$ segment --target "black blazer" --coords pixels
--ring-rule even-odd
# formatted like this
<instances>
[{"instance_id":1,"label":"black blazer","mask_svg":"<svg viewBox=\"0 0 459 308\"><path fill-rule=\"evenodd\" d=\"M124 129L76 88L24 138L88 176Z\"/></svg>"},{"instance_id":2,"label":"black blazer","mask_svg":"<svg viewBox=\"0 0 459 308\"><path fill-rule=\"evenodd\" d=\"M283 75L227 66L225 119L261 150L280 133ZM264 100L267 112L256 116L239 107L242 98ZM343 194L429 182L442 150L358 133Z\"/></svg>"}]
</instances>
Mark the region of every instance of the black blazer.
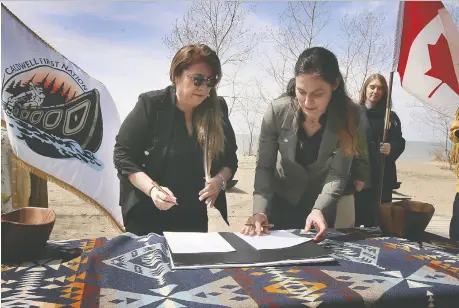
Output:
<instances>
[{"instance_id":1,"label":"black blazer","mask_svg":"<svg viewBox=\"0 0 459 308\"><path fill-rule=\"evenodd\" d=\"M174 120L176 101L176 87L172 85L164 89L141 94L134 108L128 115L121 125L120 130L117 136L114 151L114 162L120 182L120 197L119 204L122 208L123 218L126 222L126 217L129 211L135 206L142 203L152 204L151 198L132 185L128 178L129 174L142 171L161 185L161 176L166 171L162 169L163 161L167 153L171 138ZM227 104L223 98L219 97L224 125L225 145L224 152L215 158L211 167L211 176L215 176L223 166L232 169L233 177L237 170L238 165L236 141L234 131L229 120ZM222 191L215 202L215 206L221 214L225 222L229 225L227 214L226 192Z\"/></svg>"}]
</instances>

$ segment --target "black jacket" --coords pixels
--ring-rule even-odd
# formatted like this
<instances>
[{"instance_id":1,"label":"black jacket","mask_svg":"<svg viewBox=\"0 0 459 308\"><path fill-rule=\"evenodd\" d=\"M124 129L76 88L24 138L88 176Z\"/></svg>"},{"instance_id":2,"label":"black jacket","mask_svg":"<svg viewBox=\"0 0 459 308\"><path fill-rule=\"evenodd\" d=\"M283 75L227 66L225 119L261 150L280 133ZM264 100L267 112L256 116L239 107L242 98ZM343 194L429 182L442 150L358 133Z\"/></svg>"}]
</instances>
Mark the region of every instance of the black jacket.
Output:
<instances>
[{"instance_id":1,"label":"black jacket","mask_svg":"<svg viewBox=\"0 0 459 308\"><path fill-rule=\"evenodd\" d=\"M391 111L390 120L390 125L387 136L386 142L391 144L391 151L389 155L385 157L383 183L383 195L390 196L393 189L397 188L397 178L396 161L405 150L405 140L402 135L401 122L399 118L395 112ZM378 187L380 180L381 155L379 150L383 137L384 128L385 106L384 104L379 104L375 109L367 109L363 107L366 111L369 126L367 133L367 138L370 158L371 172L371 182L373 187Z\"/></svg>"},{"instance_id":2,"label":"black jacket","mask_svg":"<svg viewBox=\"0 0 459 308\"><path fill-rule=\"evenodd\" d=\"M122 208L123 217L125 221L129 211L138 204L146 202L152 203L151 198L133 186L128 178L129 174L142 171L161 185L161 176L164 171L161 167L168 150L173 128L176 102L176 91L175 86L170 86L161 90L147 92L140 95L136 105L123 122L117 136L114 151L114 162L120 181L120 198L119 203ZM219 97L224 125L225 147L223 154L218 156L213 162L211 168L211 176L215 176L223 166L231 169L233 177L237 170L238 162L236 153L237 149L235 135L228 116L228 108L224 99ZM222 191L215 202L215 206L220 212L224 220L228 225L226 194Z\"/></svg>"}]
</instances>

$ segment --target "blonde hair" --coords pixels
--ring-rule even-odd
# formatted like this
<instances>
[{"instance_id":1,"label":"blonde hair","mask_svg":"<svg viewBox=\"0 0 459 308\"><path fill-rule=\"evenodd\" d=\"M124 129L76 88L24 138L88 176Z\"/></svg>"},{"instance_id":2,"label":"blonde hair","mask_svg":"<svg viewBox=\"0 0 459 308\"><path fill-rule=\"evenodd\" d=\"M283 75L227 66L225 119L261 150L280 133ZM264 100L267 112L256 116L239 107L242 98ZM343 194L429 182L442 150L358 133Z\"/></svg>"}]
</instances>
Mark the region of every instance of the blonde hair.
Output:
<instances>
[{"instance_id":1,"label":"blonde hair","mask_svg":"<svg viewBox=\"0 0 459 308\"><path fill-rule=\"evenodd\" d=\"M384 107L385 106L387 101L388 91L388 84L385 78L385 77L380 74L376 73L369 76L364 83L363 87L360 94L359 104L361 105L365 105L366 99L366 90L368 86L372 81L376 79L383 85L383 89L384 93L377 105L380 105L380 102L383 102ZM392 102L390 102L390 107L392 104Z\"/></svg>"}]
</instances>

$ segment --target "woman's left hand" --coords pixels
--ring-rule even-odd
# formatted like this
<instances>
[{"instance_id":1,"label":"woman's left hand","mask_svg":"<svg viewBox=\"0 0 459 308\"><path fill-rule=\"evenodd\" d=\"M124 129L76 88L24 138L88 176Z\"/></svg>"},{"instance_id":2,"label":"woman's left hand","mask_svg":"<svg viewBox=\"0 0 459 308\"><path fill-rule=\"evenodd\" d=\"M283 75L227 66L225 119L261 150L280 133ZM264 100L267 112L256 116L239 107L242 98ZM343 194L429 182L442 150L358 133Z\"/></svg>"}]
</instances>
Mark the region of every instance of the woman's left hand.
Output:
<instances>
[{"instance_id":1,"label":"woman's left hand","mask_svg":"<svg viewBox=\"0 0 459 308\"><path fill-rule=\"evenodd\" d=\"M390 143L381 143L380 145L380 149L381 153L382 153L387 156L388 155L389 155L391 150L391 146Z\"/></svg>"},{"instance_id":2,"label":"woman's left hand","mask_svg":"<svg viewBox=\"0 0 459 308\"><path fill-rule=\"evenodd\" d=\"M309 232L312 226L314 226L317 232L317 233L313 240L317 242L319 242L323 240L325 236L327 229L327 224L323 215L321 211L317 209L313 209L306 219L305 229L304 230L305 232Z\"/></svg>"},{"instance_id":3,"label":"woman's left hand","mask_svg":"<svg viewBox=\"0 0 459 308\"><path fill-rule=\"evenodd\" d=\"M220 176L217 175L209 180L210 181L206 181L206 186L199 193L199 199L200 201L205 200L205 202L208 206L210 204L211 207L214 207L214 203L218 196L222 188L222 184L223 182Z\"/></svg>"}]
</instances>

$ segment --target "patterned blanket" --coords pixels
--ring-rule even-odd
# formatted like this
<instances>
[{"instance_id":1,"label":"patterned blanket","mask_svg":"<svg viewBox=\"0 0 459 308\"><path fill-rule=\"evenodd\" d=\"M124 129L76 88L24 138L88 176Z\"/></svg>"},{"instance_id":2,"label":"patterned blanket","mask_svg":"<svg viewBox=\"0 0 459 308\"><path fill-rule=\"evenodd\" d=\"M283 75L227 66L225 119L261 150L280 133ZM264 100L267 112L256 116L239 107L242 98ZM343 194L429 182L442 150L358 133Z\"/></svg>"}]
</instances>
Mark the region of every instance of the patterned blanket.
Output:
<instances>
[{"instance_id":1,"label":"patterned blanket","mask_svg":"<svg viewBox=\"0 0 459 308\"><path fill-rule=\"evenodd\" d=\"M434 235L426 233L422 242L413 242L399 238L381 237L375 230L348 229L332 231L321 245L332 249L336 263L323 265L243 268L231 269L171 270L163 237L155 235L140 237L127 233L111 239L101 238L72 241L49 242L46 252L40 260L18 264L2 264L2 307L258 307L403 307L456 307L459 300L459 246L455 243ZM297 234L311 238L312 234L301 234L299 230L291 230Z\"/></svg>"}]
</instances>

